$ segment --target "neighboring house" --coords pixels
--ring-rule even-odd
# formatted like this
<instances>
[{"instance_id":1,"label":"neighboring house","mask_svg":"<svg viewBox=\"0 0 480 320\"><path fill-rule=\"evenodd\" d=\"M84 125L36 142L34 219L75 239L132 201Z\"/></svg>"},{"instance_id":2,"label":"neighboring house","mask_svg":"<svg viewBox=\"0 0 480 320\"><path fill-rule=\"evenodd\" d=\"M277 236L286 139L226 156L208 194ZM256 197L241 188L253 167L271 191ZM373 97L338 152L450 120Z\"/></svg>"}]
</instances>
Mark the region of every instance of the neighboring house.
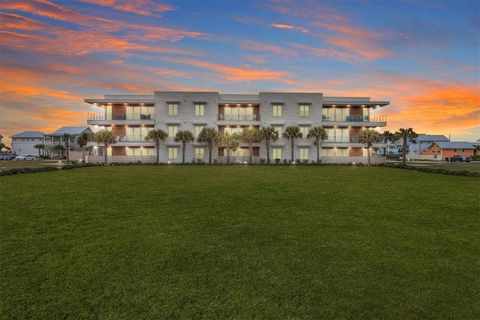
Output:
<instances>
[{"instance_id":1,"label":"neighboring house","mask_svg":"<svg viewBox=\"0 0 480 320\"><path fill-rule=\"evenodd\" d=\"M70 136L69 147L70 151L80 151L83 149L78 145L77 140L78 136L84 133L84 132L93 133L91 129L87 126L83 126L81 127L62 127L56 131L50 134L45 135L45 139L48 145L52 147L59 144L65 146L64 134L68 134ZM52 152L49 153L52 155Z\"/></svg>"},{"instance_id":2,"label":"neighboring house","mask_svg":"<svg viewBox=\"0 0 480 320\"><path fill-rule=\"evenodd\" d=\"M478 139L474 142L472 142L472 143L475 148L474 155L476 159L480 158L480 139Z\"/></svg>"},{"instance_id":3,"label":"neighboring house","mask_svg":"<svg viewBox=\"0 0 480 320\"><path fill-rule=\"evenodd\" d=\"M190 130L196 138L204 127L213 127L219 132L240 132L246 127L272 126L282 135L287 126L299 126L304 138L295 141L294 158L303 161L316 161L316 151L313 140L305 137L309 130L316 126L322 126L327 130L328 138L322 145L322 160L326 162L366 162L367 150L364 144L358 142L359 133L364 128L375 128L387 126L385 116L372 114L372 110L388 105L389 101L373 101L366 97L326 97L321 93L283 93L263 92L256 94L220 94L216 92L181 92L155 91L153 95L105 95L103 99L84 99L87 103L103 108L102 114L90 114L87 121L89 125L101 126L112 131L117 141L108 151L108 155L115 156L115 161L150 161L155 157L154 142L144 140L149 130L162 129L170 135L160 147L160 162L178 163L182 161L180 144L174 141L175 134L180 130ZM208 161L208 150L206 144L194 142L187 145L185 161ZM290 142L283 138L271 143L270 159L290 160L291 156ZM235 162L248 159L249 152L248 145L241 143L239 148L232 153ZM266 158L265 143L254 143L253 150L254 162ZM226 150L215 146L212 155L214 160L225 162ZM375 149L382 150L385 144L374 144Z\"/></svg>"},{"instance_id":4,"label":"neighboring house","mask_svg":"<svg viewBox=\"0 0 480 320\"><path fill-rule=\"evenodd\" d=\"M475 146L471 143L467 142L435 142L428 148L422 153L425 155L433 155L435 159L439 158L443 160L447 160L453 156L468 157L474 157Z\"/></svg>"},{"instance_id":5,"label":"neighboring house","mask_svg":"<svg viewBox=\"0 0 480 320\"><path fill-rule=\"evenodd\" d=\"M38 144L45 144L44 133L39 131L26 131L21 133L11 136L12 141L11 144L13 153L18 155L25 154L38 155L39 150L33 147Z\"/></svg>"},{"instance_id":6,"label":"neighboring house","mask_svg":"<svg viewBox=\"0 0 480 320\"><path fill-rule=\"evenodd\" d=\"M397 155L401 154L401 150L402 146L398 141L388 141L387 144L387 150L386 148L387 155Z\"/></svg>"},{"instance_id":7,"label":"neighboring house","mask_svg":"<svg viewBox=\"0 0 480 320\"><path fill-rule=\"evenodd\" d=\"M408 154L411 155L422 155L426 149L430 147L433 143L438 142L448 142L449 140L448 138L443 135L434 135L422 134L418 134L417 139L416 137L415 142L411 141L408 142L409 147L409 151Z\"/></svg>"}]
</instances>

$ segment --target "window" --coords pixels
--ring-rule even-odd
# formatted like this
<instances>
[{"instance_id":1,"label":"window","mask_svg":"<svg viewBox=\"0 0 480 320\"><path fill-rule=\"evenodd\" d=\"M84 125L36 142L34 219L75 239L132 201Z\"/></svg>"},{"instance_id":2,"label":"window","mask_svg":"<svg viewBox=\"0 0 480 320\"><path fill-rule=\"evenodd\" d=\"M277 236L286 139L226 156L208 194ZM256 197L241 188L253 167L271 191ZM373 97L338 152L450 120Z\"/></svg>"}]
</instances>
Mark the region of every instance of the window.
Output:
<instances>
[{"instance_id":1,"label":"window","mask_svg":"<svg viewBox=\"0 0 480 320\"><path fill-rule=\"evenodd\" d=\"M169 147L168 150L168 159L171 160L176 160L177 158L177 154L178 148L174 147Z\"/></svg>"},{"instance_id":2,"label":"window","mask_svg":"<svg viewBox=\"0 0 480 320\"><path fill-rule=\"evenodd\" d=\"M347 128L336 128L335 131L335 142L348 142L350 141L349 136L349 129Z\"/></svg>"},{"instance_id":3,"label":"window","mask_svg":"<svg viewBox=\"0 0 480 320\"><path fill-rule=\"evenodd\" d=\"M127 127L125 131L126 135L127 136L119 136L118 138L122 141L145 141L145 137L148 135L148 131L152 129L153 128L141 127Z\"/></svg>"},{"instance_id":4,"label":"window","mask_svg":"<svg viewBox=\"0 0 480 320\"><path fill-rule=\"evenodd\" d=\"M278 134L278 137L281 138L282 136L282 126L272 126Z\"/></svg>"},{"instance_id":5,"label":"window","mask_svg":"<svg viewBox=\"0 0 480 320\"><path fill-rule=\"evenodd\" d=\"M309 158L309 149L307 148L299 148L299 159L303 161L304 160L308 160Z\"/></svg>"},{"instance_id":6,"label":"window","mask_svg":"<svg viewBox=\"0 0 480 320\"><path fill-rule=\"evenodd\" d=\"M171 116L177 116L178 114L178 104L176 103L169 103L168 106L168 115Z\"/></svg>"},{"instance_id":7,"label":"window","mask_svg":"<svg viewBox=\"0 0 480 320\"><path fill-rule=\"evenodd\" d=\"M336 108L335 111L335 120L338 121L347 121L347 119L349 116L349 109L347 108Z\"/></svg>"},{"instance_id":8,"label":"window","mask_svg":"<svg viewBox=\"0 0 480 320\"><path fill-rule=\"evenodd\" d=\"M308 132L309 134L310 126L301 126L299 127L300 129L301 134L302 132L302 136L303 138L307 138Z\"/></svg>"},{"instance_id":9,"label":"window","mask_svg":"<svg viewBox=\"0 0 480 320\"><path fill-rule=\"evenodd\" d=\"M275 159L282 159L282 149L280 148L273 148L272 151L272 158Z\"/></svg>"},{"instance_id":10,"label":"window","mask_svg":"<svg viewBox=\"0 0 480 320\"><path fill-rule=\"evenodd\" d=\"M309 104L300 104L299 106L300 116L303 117L309 117Z\"/></svg>"},{"instance_id":11,"label":"window","mask_svg":"<svg viewBox=\"0 0 480 320\"><path fill-rule=\"evenodd\" d=\"M198 138L199 135L205 126L201 125L197 125L196 127L195 125L195 138Z\"/></svg>"},{"instance_id":12,"label":"window","mask_svg":"<svg viewBox=\"0 0 480 320\"><path fill-rule=\"evenodd\" d=\"M196 103L195 106L195 116L204 116L204 112L205 104Z\"/></svg>"},{"instance_id":13,"label":"window","mask_svg":"<svg viewBox=\"0 0 480 320\"><path fill-rule=\"evenodd\" d=\"M233 134L241 134L243 130L243 128L241 127L228 127L224 128L224 133L227 133L232 135Z\"/></svg>"},{"instance_id":14,"label":"window","mask_svg":"<svg viewBox=\"0 0 480 320\"><path fill-rule=\"evenodd\" d=\"M346 148L338 148L335 153L336 156L339 157L337 156L344 157L348 157L349 155L349 150Z\"/></svg>"},{"instance_id":15,"label":"window","mask_svg":"<svg viewBox=\"0 0 480 320\"><path fill-rule=\"evenodd\" d=\"M168 128L168 137L174 138L176 135L178 131L178 126L174 125L169 125Z\"/></svg>"},{"instance_id":16,"label":"window","mask_svg":"<svg viewBox=\"0 0 480 320\"><path fill-rule=\"evenodd\" d=\"M325 142L335 142L335 129L333 128L325 128L327 135L327 140L326 138Z\"/></svg>"},{"instance_id":17,"label":"window","mask_svg":"<svg viewBox=\"0 0 480 320\"><path fill-rule=\"evenodd\" d=\"M199 148L195 148L195 160L204 160L204 156L205 150L204 148L197 147Z\"/></svg>"},{"instance_id":18,"label":"window","mask_svg":"<svg viewBox=\"0 0 480 320\"><path fill-rule=\"evenodd\" d=\"M273 106L272 104L273 112L273 117L282 117L282 105L280 104L274 104Z\"/></svg>"}]
</instances>

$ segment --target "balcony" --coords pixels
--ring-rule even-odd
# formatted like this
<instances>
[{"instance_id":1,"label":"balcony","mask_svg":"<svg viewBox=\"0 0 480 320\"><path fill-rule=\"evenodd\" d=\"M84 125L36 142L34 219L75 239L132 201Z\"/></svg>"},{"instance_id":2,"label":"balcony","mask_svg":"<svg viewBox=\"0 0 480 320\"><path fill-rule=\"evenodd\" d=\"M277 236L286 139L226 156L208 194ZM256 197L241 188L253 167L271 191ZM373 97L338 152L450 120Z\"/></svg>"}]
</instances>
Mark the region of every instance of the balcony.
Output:
<instances>
[{"instance_id":1,"label":"balcony","mask_svg":"<svg viewBox=\"0 0 480 320\"><path fill-rule=\"evenodd\" d=\"M113 125L111 124L120 125L142 125L140 124L147 125L154 125L155 121L152 114L139 114L132 117L127 117L126 113L116 113L118 114L113 113L110 117L105 117L105 114L93 113L87 113L87 124L92 125Z\"/></svg>"},{"instance_id":2,"label":"balcony","mask_svg":"<svg viewBox=\"0 0 480 320\"><path fill-rule=\"evenodd\" d=\"M333 138L325 140L322 145L324 147L364 147L367 145L364 143L360 142L359 137L350 137L348 138L344 137L340 138L334 137ZM380 143L374 143L372 147L381 148L385 147L385 144L382 142L378 142Z\"/></svg>"},{"instance_id":3,"label":"balcony","mask_svg":"<svg viewBox=\"0 0 480 320\"><path fill-rule=\"evenodd\" d=\"M218 115L218 124L219 126L224 125L229 125L233 124L238 125L260 125L260 119L259 115L255 114L242 114L244 115L234 114L230 115L221 113L219 114Z\"/></svg>"},{"instance_id":4,"label":"balcony","mask_svg":"<svg viewBox=\"0 0 480 320\"><path fill-rule=\"evenodd\" d=\"M351 115L344 117L330 117L323 114L322 121L327 125L351 126L374 126L372 127L386 126L387 120L386 115Z\"/></svg>"}]
</instances>

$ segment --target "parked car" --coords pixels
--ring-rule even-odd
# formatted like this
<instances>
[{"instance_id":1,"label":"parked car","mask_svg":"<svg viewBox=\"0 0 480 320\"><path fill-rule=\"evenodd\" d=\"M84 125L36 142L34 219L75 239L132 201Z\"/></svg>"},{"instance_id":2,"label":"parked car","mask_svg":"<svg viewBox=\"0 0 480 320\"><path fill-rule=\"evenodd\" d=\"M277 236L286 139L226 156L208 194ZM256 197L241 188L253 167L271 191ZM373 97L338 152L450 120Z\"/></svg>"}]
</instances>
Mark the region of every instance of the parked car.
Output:
<instances>
[{"instance_id":1,"label":"parked car","mask_svg":"<svg viewBox=\"0 0 480 320\"><path fill-rule=\"evenodd\" d=\"M36 160L36 157L35 156L26 154L27 155L20 155L14 158L16 159L13 160Z\"/></svg>"},{"instance_id":2,"label":"parked car","mask_svg":"<svg viewBox=\"0 0 480 320\"><path fill-rule=\"evenodd\" d=\"M7 154L0 154L0 160L13 160L15 157L16 156L10 153L5 153Z\"/></svg>"},{"instance_id":3,"label":"parked car","mask_svg":"<svg viewBox=\"0 0 480 320\"><path fill-rule=\"evenodd\" d=\"M470 162L470 157L467 157L456 155L448 159L449 162Z\"/></svg>"}]
</instances>

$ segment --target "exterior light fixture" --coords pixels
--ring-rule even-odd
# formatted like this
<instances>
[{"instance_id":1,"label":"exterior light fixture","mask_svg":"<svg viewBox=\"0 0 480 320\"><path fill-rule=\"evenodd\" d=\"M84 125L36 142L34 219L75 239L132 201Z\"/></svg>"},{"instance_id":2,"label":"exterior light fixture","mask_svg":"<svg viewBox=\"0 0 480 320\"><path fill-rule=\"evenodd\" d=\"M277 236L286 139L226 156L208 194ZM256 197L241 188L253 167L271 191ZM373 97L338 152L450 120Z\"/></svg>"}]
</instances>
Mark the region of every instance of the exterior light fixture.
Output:
<instances>
[{"instance_id":1,"label":"exterior light fixture","mask_svg":"<svg viewBox=\"0 0 480 320\"><path fill-rule=\"evenodd\" d=\"M349 105L348 103L347 107L351 107L350 103Z\"/></svg>"},{"instance_id":2,"label":"exterior light fixture","mask_svg":"<svg viewBox=\"0 0 480 320\"><path fill-rule=\"evenodd\" d=\"M248 164L248 162L246 160L242 163L247 164Z\"/></svg>"},{"instance_id":3,"label":"exterior light fixture","mask_svg":"<svg viewBox=\"0 0 480 320\"><path fill-rule=\"evenodd\" d=\"M249 107L253 106L251 105L253 104L248 104Z\"/></svg>"},{"instance_id":4,"label":"exterior light fixture","mask_svg":"<svg viewBox=\"0 0 480 320\"><path fill-rule=\"evenodd\" d=\"M167 164L171 164L171 163L170 159L167 163Z\"/></svg>"},{"instance_id":5,"label":"exterior light fixture","mask_svg":"<svg viewBox=\"0 0 480 320\"><path fill-rule=\"evenodd\" d=\"M351 163L354 165L357 163L353 162Z\"/></svg>"},{"instance_id":6,"label":"exterior light fixture","mask_svg":"<svg viewBox=\"0 0 480 320\"><path fill-rule=\"evenodd\" d=\"M237 103L237 107L240 107L242 105L238 104Z\"/></svg>"}]
</instances>

